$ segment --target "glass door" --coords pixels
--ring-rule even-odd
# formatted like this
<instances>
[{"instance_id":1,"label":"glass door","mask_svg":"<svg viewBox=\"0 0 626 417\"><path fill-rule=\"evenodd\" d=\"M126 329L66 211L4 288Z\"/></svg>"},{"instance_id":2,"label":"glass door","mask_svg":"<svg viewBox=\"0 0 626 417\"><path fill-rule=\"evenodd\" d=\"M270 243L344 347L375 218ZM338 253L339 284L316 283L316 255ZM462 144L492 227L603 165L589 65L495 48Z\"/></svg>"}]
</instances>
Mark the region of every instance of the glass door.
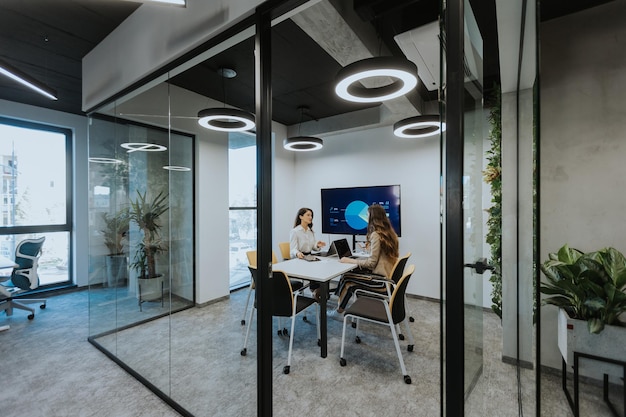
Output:
<instances>
[{"instance_id":1,"label":"glass door","mask_svg":"<svg viewBox=\"0 0 626 417\"><path fill-rule=\"evenodd\" d=\"M443 200L445 208L443 223L443 268L442 297L444 301L442 324L442 357L444 370L442 392L442 415L482 415L483 394L480 383L483 370L483 287L482 274L488 267L483 251L484 244L483 221L483 186L482 175L484 155L483 145L485 138L483 124L485 117L483 110L483 46L481 34L469 0L446 2L445 25L442 29L442 79L447 80L441 89L445 119L447 125L442 144L443 156Z\"/></svg>"},{"instance_id":2,"label":"glass door","mask_svg":"<svg viewBox=\"0 0 626 417\"><path fill-rule=\"evenodd\" d=\"M482 391L480 381L483 371L483 274L488 266L483 251L485 236L483 232L483 163L485 154L483 146L485 140L484 127L485 116L483 112L483 42L474 13L468 0L464 0L463 21L463 71L464 75L463 90L463 166L462 187L463 251L463 268L464 348L464 381L465 415L482 415Z\"/></svg>"}]
</instances>

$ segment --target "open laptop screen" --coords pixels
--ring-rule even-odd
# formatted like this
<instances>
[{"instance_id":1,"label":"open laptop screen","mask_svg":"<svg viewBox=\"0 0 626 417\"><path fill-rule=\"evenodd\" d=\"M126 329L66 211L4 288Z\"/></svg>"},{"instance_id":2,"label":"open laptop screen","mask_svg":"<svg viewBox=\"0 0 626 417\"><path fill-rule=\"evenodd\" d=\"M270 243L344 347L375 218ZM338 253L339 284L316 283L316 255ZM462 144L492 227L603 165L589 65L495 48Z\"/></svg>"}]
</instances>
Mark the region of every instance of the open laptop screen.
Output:
<instances>
[{"instance_id":1,"label":"open laptop screen","mask_svg":"<svg viewBox=\"0 0 626 417\"><path fill-rule=\"evenodd\" d=\"M350 257L352 254L351 250L348 243L347 239L343 238L345 239L341 239L333 241L333 245L335 246L336 251L339 258L346 257Z\"/></svg>"}]
</instances>

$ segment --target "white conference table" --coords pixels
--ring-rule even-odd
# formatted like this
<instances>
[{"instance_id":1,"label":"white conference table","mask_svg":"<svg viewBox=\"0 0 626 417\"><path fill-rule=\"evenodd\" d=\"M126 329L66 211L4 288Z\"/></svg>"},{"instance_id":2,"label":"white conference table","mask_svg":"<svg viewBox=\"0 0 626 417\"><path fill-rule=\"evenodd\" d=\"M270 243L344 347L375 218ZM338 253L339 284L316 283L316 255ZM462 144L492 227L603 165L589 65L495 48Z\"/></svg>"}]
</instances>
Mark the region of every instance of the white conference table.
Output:
<instances>
[{"instance_id":1,"label":"white conference table","mask_svg":"<svg viewBox=\"0 0 626 417\"><path fill-rule=\"evenodd\" d=\"M326 312L327 298L329 287L329 282L333 279L357 267L357 264L345 263L341 263L335 255L334 257L318 257L319 261L308 261L296 258L281 262L272 265L272 270L278 270L282 271L288 276L292 278L298 278L320 283L320 337L321 357L327 357L327 321Z\"/></svg>"}]
</instances>

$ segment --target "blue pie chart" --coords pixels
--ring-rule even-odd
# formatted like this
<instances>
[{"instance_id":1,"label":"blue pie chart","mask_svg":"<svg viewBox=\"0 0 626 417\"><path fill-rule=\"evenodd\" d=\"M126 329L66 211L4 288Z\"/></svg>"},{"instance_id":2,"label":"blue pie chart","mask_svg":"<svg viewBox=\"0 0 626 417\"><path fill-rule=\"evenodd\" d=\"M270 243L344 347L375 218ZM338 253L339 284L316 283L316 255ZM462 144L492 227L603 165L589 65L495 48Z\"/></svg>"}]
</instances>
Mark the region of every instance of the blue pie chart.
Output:
<instances>
[{"instance_id":1,"label":"blue pie chart","mask_svg":"<svg viewBox=\"0 0 626 417\"><path fill-rule=\"evenodd\" d=\"M355 200L350 203L346 208L345 213L345 217L346 221L350 227L356 230L360 230L366 228L368 224L368 205L364 202L359 200Z\"/></svg>"}]
</instances>

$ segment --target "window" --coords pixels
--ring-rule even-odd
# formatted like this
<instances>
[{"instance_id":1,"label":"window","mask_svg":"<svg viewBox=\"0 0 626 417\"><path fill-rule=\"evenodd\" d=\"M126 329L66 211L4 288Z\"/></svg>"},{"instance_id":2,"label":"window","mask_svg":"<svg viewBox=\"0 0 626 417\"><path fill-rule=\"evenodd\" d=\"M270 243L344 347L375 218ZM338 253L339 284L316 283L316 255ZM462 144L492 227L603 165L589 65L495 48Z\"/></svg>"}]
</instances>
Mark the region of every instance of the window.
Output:
<instances>
[{"instance_id":1,"label":"window","mask_svg":"<svg viewBox=\"0 0 626 417\"><path fill-rule=\"evenodd\" d=\"M70 257L71 227L71 163L71 130L4 118L0 118L0 161L2 180L2 196L0 210L2 214L0 228L0 254L13 259L17 245L23 238L46 237L39 266L40 287L70 282L68 268Z\"/></svg>"},{"instance_id":2,"label":"window","mask_svg":"<svg viewBox=\"0 0 626 417\"><path fill-rule=\"evenodd\" d=\"M244 133L230 133L229 138L229 208L230 228L229 232L230 256L230 288L234 289L249 284L251 277L248 268L247 251L256 249L256 217L257 213L256 204L256 136Z\"/></svg>"}]
</instances>

